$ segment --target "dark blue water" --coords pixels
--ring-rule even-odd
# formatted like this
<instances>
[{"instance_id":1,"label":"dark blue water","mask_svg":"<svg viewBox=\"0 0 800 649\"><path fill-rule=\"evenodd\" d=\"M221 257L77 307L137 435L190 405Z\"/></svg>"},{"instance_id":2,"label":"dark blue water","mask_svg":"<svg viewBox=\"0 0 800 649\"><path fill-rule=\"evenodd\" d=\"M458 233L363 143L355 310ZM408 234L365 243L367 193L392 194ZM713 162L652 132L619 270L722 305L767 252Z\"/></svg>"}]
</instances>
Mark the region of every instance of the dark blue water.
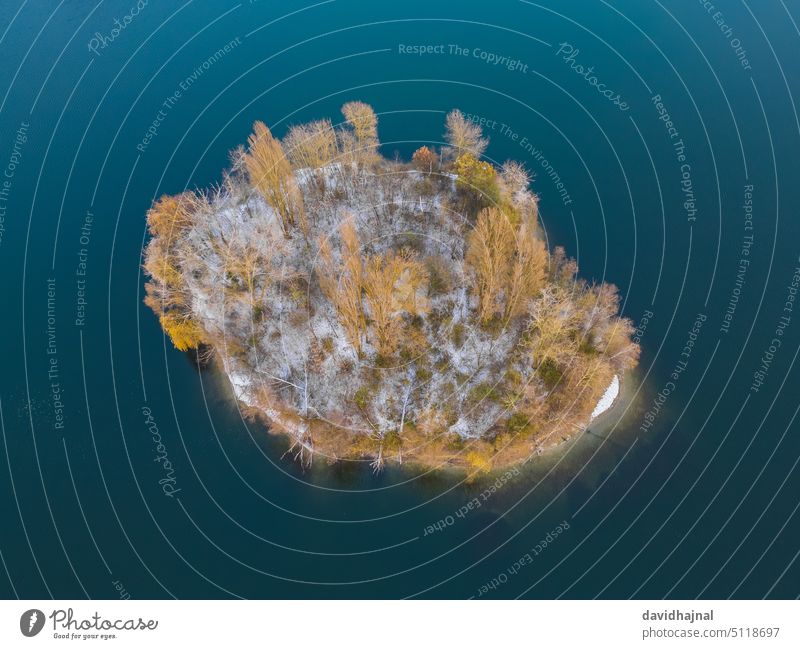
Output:
<instances>
[{"instance_id":1,"label":"dark blue water","mask_svg":"<svg viewBox=\"0 0 800 649\"><path fill-rule=\"evenodd\" d=\"M699 2L353 2L148 2L137 14L134 0L59 3L6 1L0 7L0 121L2 329L1 333L0 592L4 597L116 598L120 587L133 598L280 597L796 597L800 591L798 368L800 308L794 301L800 237L798 2L764 2L719 0L711 10ZM287 444L241 416L223 378L173 349L142 300L141 256L147 208L156 196L214 184L257 118L281 135L291 123L338 115L340 105L355 98L371 103L377 112L384 154L407 158L418 145L440 143L445 112L457 107L487 123L491 160L517 159L533 170L549 245L564 245L587 279L618 284L625 315L644 327L640 367L625 380L625 399L607 420L483 498L492 481L466 485L456 476L391 469L376 478L366 466L317 466L304 473L284 454ZM156 461L155 426L170 465ZM412 45L437 46L424 56L406 53Z\"/></svg>"}]
</instances>

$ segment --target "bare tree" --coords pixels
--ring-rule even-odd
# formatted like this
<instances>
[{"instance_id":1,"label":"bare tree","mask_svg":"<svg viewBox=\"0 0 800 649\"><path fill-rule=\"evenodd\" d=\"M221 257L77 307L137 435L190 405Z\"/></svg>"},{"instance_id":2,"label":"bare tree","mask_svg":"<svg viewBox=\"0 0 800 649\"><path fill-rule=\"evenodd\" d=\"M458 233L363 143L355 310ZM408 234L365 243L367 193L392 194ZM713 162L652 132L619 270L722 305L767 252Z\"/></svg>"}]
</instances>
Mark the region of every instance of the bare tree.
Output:
<instances>
[{"instance_id":1,"label":"bare tree","mask_svg":"<svg viewBox=\"0 0 800 649\"><path fill-rule=\"evenodd\" d=\"M465 153L470 153L477 158L483 154L490 141L483 137L481 126L465 118L460 110L456 109L447 114L445 138L449 145L445 150L449 157L454 158Z\"/></svg>"},{"instance_id":2,"label":"bare tree","mask_svg":"<svg viewBox=\"0 0 800 649\"><path fill-rule=\"evenodd\" d=\"M317 274L321 289L336 310L339 321L344 329L349 341L359 355L362 349L362 339L366 329L366 322L362 302L362 295L364 280L360 244L352 218L341 223L340 232L342 243L342 261L340 266L335 263L330 245L325 239L320 245L320 269Z\"/></svg>"},{"instance_id":3,"label":"bare tree","mask_svg":"<svg viewBox=\"0 0 800 649\"><path fill-rule=\"evenodd\" d=\"M284 148L289 159L296 168L318 169L331 163L336 157L338 153L336 134L330 121L326 119L312 122L291 127L283 142Z\"/></svg>"},{"instance_id":4,"label":"bare tree","mask_svg":"<svg viewBox=\"0 0 800 649\"><path fill-rule=\"evenodd\" d=\"M363 152L367 156L374 153L378 145L377 118L374 111L370 105L359 101L347 102L342 107L342 112L347 122L352 128L359 147Z\"/></svg>"},{"instance_id":5,"label":"bare tree","mask_svg":"<svg viewBox=\"0 0 800 649\"><path fill-rule=\"evenodd\" d=\"M248 138L248 152L245 158L245 163L251 182L278 215L283 233L288 238L294 228L298 226L305 230L305 219L302 195L299 190L290 164L279 141L274 138L269 130L263 122L257 121L254 125L254 132Z\"/></svg>"},{"instance_id":6,"label":"bare tree","mask_svg":"<svg viewBox=\"0 0 800 649\"><path fill-rule=\"evenodd\" d=\"M548 361L562 363L576 357L578 343L571 334L578 324L580 317L568 291L556 285L550 285L545 288L540 296L532 302L530 312L528 347L535 368Z\"/></svg>"},{"instance_id":7,"label":"bare tree","mask_svg":"<svg viewBox=\"0 0 800 649\"><path fill-rule=\"evenodd\" d=\"M262 249L245 241L238 241L227 248L227 253L224 262L228 272L240 279L248 295L251 309L255 308L262 300L266 293L273 277L271 265L270 247L266 246Z\"/></svg>"},{"instance_id":8,"label":"bare tree","mask_svg":"<svg viewBox=\"0 0 800 649\"><path fill-rule=\"evenodd\" d=\"M420 306L417 294L422 286L426 275L424 268L413 256L407 253L396 253L390 251L383 255L376 255L369 258L366 264L364 283L364 289L375 336L375 345L379 353L385 356L392 354L396 348L400 339L403 325L400 315L404 312L413 314L418 312Z\"/></svg>"},{"instance_id":9,"label":"bare tree","mask_svg":"<svg viewBox=\"0 0 800 649\"><path fill-rule=\"evenodd\" d=\"M531 180L531 174L525 169L524 165L516 161L508 160L502 165L500 176L510 192L513 194L523 191L527 191Z\"/></svg>"},{"instance_id":10,"label":"bare tree","mask_svg":"<svg viewBox=\"0 0 800 649\"><path fill-rule=\"evenodd\" d=\"M479 300L478 315L481 321L487 322L499 312L502 313L502 293L507 284L515 248L515 235L513 227L505 215L500 210L491 207L481 210L474 228L469 234L466 260L475 273L476 291Z\"/></svg>"},{"instance_id":11,"label":"bare tree","mask_svg":"<svg viewBox=\"0 0 800 649\"><path fill-rule=\"evenodd\" d=\"M547 254L544 244L541 240L534 237L527 225L523 224L516 232L516 248L509 278L505 310L505 317L509 318L526 313L527 301L543 287L546 273Z\"/></svg>"}]
</instances>

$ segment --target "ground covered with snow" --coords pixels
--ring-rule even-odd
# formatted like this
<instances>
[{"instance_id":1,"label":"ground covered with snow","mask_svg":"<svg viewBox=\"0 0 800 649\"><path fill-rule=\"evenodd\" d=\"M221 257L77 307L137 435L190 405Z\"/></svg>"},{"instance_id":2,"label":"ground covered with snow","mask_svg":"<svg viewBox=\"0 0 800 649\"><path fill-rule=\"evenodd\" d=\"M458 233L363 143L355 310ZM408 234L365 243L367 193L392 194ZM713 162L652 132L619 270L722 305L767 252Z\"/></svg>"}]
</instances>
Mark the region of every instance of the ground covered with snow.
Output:
<instances>
[{"instance_id":1,"label":"ground covered with snow","mask_svg":"<svg viewBox=\"0 0 800 649\"><path fill-rule=\"evenodd\" d=\"M611 382L606 390L603 394L592 412L591 417L592 420L608 410L614 403L619 395L620 385L619 377L615 374Z\"/></svg>"}]
</instances>

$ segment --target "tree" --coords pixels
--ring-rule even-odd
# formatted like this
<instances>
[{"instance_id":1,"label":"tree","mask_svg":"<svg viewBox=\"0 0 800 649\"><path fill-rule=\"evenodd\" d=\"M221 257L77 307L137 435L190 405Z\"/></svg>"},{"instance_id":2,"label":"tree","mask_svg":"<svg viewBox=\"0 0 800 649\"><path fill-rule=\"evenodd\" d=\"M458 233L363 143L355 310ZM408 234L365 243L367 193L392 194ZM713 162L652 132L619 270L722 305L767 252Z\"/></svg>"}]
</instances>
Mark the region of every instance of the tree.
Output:
<instances>
[{"instance_id":1,"label":"tree","mask_svg":"<svg viewBox=\"0 0 800 649\"><path fill-rule=\"evenodd\" d=\"M339 320L349 341L359 355L362 349L362 338L366 328L366 321L362 304L362 293L364 283L360 244L352 217L342 223L340 230L342 245L342 263L338 267L334 262L330 245L326 239L320 245L321 268L317 274L321 289L335 309Z\"/></svg>"},{"instance_id":2,"label":"tree","mask_svg":"<svg viewBox=\"0 0 800 649\"><path fill-rule=\"evenodd\" d=\"M531 180L530 174L521 163L511 160L507 160L502 166L500 175L502 180L509 192L512 196L527 191Z\"/></svg>"},{"instance_id":3,"label":"tree","mask_svg":"<svg viewBox=\"0 0 800 649\"><path fill-rule=\"evenodd\" d=\"M160 315L160 322L164 330L169 336L176 348L181 351L187 351L198 347L203 341L203 332L201 328L191 316L187 313L181 313L174 310Z\"/></svg>"},{"instance_id":4,"label":"tree","mask_svg":"<svg viewBox=\"0 0 800 649\"><path fill-rule=\"evenodd\" d=\"M291 236L291 230L297 226L305 228L303 199L294 177L292 168L279 141L274 138L264 122L257 121L254 125L254 132L248 137L248 151L245 157L245 163L251 183L262 195L267 202L277 213L282 231L287 238Z\"/></svg>"},{"instance_id":5,"label":"tree","mask_svg":"<svg viewBox=\"0 0 800 649\"><path fill-rule=\"evenodd\" d=\"M320 120L291 127L283 142L284 148L289 159L296 168L318 169L331 163L336 157L338 153L336 134L330 120Z\"/></svg>"},{"instance_id":6,"label":"tree","mask_svg":"<svg viewBox=\"0 0 800 649\"><path fill-rule=\"evenodd\" d=\"M366 155L374 152L378 145L377 118L374 111L370 105L359 101L353 101L343 105L341 111L347 122L353 130L358 145Z\"/></svg>"},{"instance_id":7,"label":"tree","mask_svg":"<svg viewBox=\"0 0 800 649\"><path fill-rule=\"evenodd\" d=\"M431 174L438 161L436 154L426 146L422 146L415 151L412 157L412 163L415 168L426 173Z\"/></svg>"},{"instance_id":8,"label":"tree","mask_svg":"<svg viewBox=\"0 0 800 649\"><path fill-rule=\"evenodd\" d=\"M474 271L476 292L478 297L478 317L484 324L503 311L501 300L503 291L507 284L510 273L512 257L515 250L515 235L513 227L503 213L495 208L485 208L480 212L475 226L468 236L466 260Z\"/></svg>"},{"instance_id":9,"label":"tree","mask_svg":"<svg viewBox=\"0 0 800 649\"><path fill-rule=\"evenodd\" d=\"M144 301L162 320L162 324L177 348L183 350L195 347L200 339L200 329L191 319L191 312L188 304L187 289L182 272L179 254L184 235L192 226L195 213L202 200L190 191L176 196L163 196L154 202L147 215L148 229L153 237L147 247L144 264L144 268L153 280L145 285L147 294Z\"/></svg>"},{"instance_id":10,"label":"tree","mask_svg":"<svg viewBox=\"0 0 800 649\"><path fill-rule=\"evenodd\" d=\"M577 264L574 259L567 258L564 248L561 246L556 246L552 256L549 268L549 274L552 280L561 286L568 287L574 284L577 271Z\"/></svg>"},{"instance_id":11,"label":"tree","mask_svg":"<svg viewBox=\"0 0 800 649\"><path fill-rule=\"evenodd\" d=\"M460 110L455 109L446 116L446 126L445 139L450 146L444 150L452 158L468 153L477 158L483 154L488 144L488 139L484 138L480 126L472 121L466 119Z\"/></svg>"},{"instance_id":12,"label":"tree","mask_svg":"<svg viewBox=\"0 0 800 649\"><path fill-rule=\"evenodd\" d=\"M638 344L631 341L636 329L628 318L614 318L603 334L603 351L617 366L623 369L628 369L636 366L639 360L640 348Z\"/></svg>"},{"instance_id":13,"label":"tree","mask_svg":"<svg viewBox=\"0 0 800 649\"><path fill-rule=\"evenodd\" d=\"M604 283L590 287L575 300L585 314L582 323L582 332L593 348L609 358L619 367L626 369L636 365L640 351L639 346L631 340L635 328L629 319L617 317L621 305L617 287L612 284Z\"/></svg>"},{"instance_id":14,"label":"tree","mask_svg":"<svg viewBox=\"0 0 800 649\"><path fill-rule=\"evenodd\" d=\"M254 310L267 291L267 286L272 278L271 257L269 252L273 249L269 246L264 246L263 250L253 242L235 240L227 247L223 259L227 272L233 276L238 278L248 295L251 308Z\"/></svg>"},{"instance_id":15,"label":"tree","mask_svg":"<svg viewBox=\"0 0 800 649\"><path fill-rule=\"evenodd\" d=\"M578 341L575 334L581 315L576 309L569 291L557 285L548 285L542 292L540 296L533 301L529 310L530 318L528 329L527 345L534 367L559 366L576 357L578 349Z\"/></svg>"},{"instance_id":16,"label":"tree","mask_svg":"<svg viewBox=\"0 0 800 649\"><path fill-rule=\"evenodd\" d=\"M516 248L510 274L507 294L505 313L506 318L514 317L527 312L527 301L535 295L544 285L548 256L543 242L535 237L528 226L524 224L518 228L516 235Z\"/></svg>"},{"instance_id":17,"label":"tree","mask_svg":"<svg viewBox=\"0 0 800 649\"><path fill-rule=\"evenodd\" d=\"M403 325L400 315L405 312L413 315L419 313L422 307L417 295L423 285L426 274L423 266L410 253L389 251L385 255L373 255L367 260L364 277L364 290L375 336L375 345L379 355L388 356L392 354L400 342Z\"/></svg>"},{"instance_id":18,"label":"tree","mask_svg":"<svg viewBox=\"0 0 800 649\"><path fill-rule=\"evenodd\" d=\"M196 207L197 199L196 195L191 192L185 192L176 196L164 195L154 202L147 214L147 224L151 235L155 237L164 237L169 240L175 237L191 225L193 213Z\"/></svg>"}]
</instances>

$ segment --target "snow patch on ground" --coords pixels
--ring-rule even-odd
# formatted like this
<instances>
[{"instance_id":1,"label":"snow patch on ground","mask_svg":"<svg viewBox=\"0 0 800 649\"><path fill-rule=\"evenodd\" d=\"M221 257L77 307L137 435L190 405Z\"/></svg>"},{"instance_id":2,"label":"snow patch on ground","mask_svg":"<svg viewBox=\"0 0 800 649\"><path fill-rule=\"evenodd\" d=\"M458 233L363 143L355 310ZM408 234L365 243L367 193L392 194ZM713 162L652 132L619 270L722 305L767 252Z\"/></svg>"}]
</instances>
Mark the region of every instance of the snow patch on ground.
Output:
<instances>
[{"instance_id":1,"label":"snow patch on ground","mask_svg":"<svg viewBox=\"0 0 800 649\"><path fill-rule=\"evenodd\" d=\"M615 374L610 384L598 402L591 415L591 420L593 420L612 406L619 394L620 386L619 376Z\"/></svg>"},{"instance_id":2,"label":"snow patch on ground","mask_svg":"<svg viewBox=\"0 0 800 649\"><path fill-rule=\"evenodd\" d=\"M250 394L252 383L251 379L245 374L230 369L226 371L233 388L235 396L241 401L249 405L253 405L253 400Z\"/></svg>"}]
</instances>

